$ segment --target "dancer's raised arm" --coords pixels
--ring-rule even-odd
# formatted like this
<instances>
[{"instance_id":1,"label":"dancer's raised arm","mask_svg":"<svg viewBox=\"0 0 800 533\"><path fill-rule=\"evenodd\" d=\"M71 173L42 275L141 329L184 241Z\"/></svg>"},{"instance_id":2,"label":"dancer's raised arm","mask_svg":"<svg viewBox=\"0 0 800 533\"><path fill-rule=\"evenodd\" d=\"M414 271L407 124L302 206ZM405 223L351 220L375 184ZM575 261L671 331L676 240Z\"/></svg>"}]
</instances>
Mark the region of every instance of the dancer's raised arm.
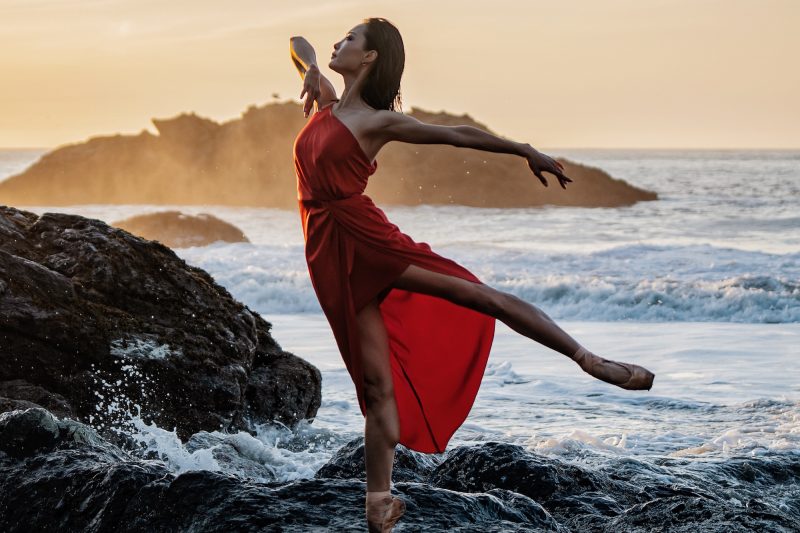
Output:
<instances>
[{"instance_id":1,"label":"dancer's raised arm","mask_svg":"<svg viewBox=\"0 0 800 533\"><path fill-rule=\"evenodd\" d=\"M306 100L304 104L304 116L308 116L312 103L317 102L317 108L321 107L332 101L338 100L335 89L331 82L319 72L314 49L306 39L300 36L292 36L290 40L290 52L292 60L304 82L300 98L306 95Z\"/></svg>"},{"instance_id":2,"label":"dancer's raised arm","mask_svg":"<svg viewBox=\"0 0 800 533\"><path fill-rule=\"evenodd\" d=\"M446 126L425 123L407 115L389 111L382 112L380 132L385 142L393 140L418 144L446 144L458 147L464 147L499 153L509 153L526 158L531 169L545 187L549 184L541 173L548 172L556 176L562 188L566 189L566 183L573 181L563 174L563 165L554 159L538 151L527 143L520 143L499 137L478 128L467 125Z\"/></svg>"}]
</instances>

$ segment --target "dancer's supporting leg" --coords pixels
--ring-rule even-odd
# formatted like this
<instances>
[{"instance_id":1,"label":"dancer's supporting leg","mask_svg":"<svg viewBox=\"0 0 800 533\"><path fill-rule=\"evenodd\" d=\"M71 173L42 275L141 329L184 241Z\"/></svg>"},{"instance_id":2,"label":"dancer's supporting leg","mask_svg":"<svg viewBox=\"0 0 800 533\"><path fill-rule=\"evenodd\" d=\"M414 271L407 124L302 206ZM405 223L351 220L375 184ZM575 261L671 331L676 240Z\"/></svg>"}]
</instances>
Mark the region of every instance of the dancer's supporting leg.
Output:
<instances>
[{"instance_id":1,"label":"dancer's supporting leg","mask_svg":"<svg viewBox=\"0 0 800 533\"><path fill-rule=\"evenodd\" d=\"M389 355L388 336L377 303L375 299L358 312L357 319L359 328L364 380L364 397L366 405L365 433L364 444L365 462L367 481L367 491L365 504L369 530L381 531L381 525L385 527L397 521L405 509L405 504L400 500L391 498L391 478L396 444L399 439L399 421L394 394Z\"/></svg>"},{"instance_id":2,"label":"dancer's supporting leg","mask_svg":"<svg viewBox=\"0 0 800 533\"><path fill-rule=\"evenodd\" d=\"M613 361L598 356L587 350L555 323L544 311L512 294L497 290L483 283L476 283L453 276L434 272L411 264L394 283L392 287L438 296L497 318L515 331L575 360L583 370L596 378L627 389L651 389L654 374L638 365Z\"/></svg>"}]
</instances>

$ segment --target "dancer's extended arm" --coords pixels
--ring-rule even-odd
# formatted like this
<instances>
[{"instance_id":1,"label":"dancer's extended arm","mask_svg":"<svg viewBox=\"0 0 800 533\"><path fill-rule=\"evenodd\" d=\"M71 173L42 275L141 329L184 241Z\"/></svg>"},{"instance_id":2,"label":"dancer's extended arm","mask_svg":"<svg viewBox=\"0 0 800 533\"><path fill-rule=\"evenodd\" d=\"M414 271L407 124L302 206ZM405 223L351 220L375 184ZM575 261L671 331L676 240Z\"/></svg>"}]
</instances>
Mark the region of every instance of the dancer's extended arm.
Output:
<instances>
[{"instance_id":1,"label":"dancer's extended arm","mask_svg":"<svg viewBox=\"0 0 800 533\"><path fill-rule=\"evenodd\" d=\"M538 151L527 143L520 143L499 137L475 127L467 125L446 126L425 123L407 115L389 111L381 112L380 134L386 142L393 140L418 144L447 144L458 147L464 147L499 153L509 153L526 158L531 169L546 187L548 182L540 172L549 172L557 177L561 186L566 189L566 183L573 181L563 174L563 165L554 159Z\"/></svg>"},{"instance_id":2,"label":"dancer's extended arm","mask_svg":"<svg viewBox=\"0 0 800 533\"><path fill-rule=\"evenodd\" d=\"M331 101L337 100L336 90L330 81L321 74L317 65L315 52L312 46L305 38L293 35L290 39L290 53L293 62L304 82L303 90L300 95L300 99L306 93L306 100L304 106L304 115L307 116L313 103L316 101L318 108L325 105Z\"/></svg>"}]
</instances>

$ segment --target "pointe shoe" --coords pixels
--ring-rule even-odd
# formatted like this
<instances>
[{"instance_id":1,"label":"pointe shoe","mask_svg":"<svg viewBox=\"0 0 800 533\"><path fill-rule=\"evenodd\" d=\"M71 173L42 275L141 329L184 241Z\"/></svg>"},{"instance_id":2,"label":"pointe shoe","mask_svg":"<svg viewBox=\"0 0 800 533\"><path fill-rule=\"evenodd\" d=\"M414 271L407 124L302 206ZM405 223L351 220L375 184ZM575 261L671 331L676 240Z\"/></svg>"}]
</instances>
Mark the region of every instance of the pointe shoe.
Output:
<instances>
[{"instance_id":1,"label":"pointe shoe","mask_svg":"<svg viewBox=\"0 0 800 533\"><path fill-rule=\"evenodd\" d=\"M654 379L654 374L643 367L634 364L617 362L600 357L581 347L572 357L584 371L596 378L628 390L650 390Z\"/></svg>"},{"instance_id":2,"label":"pointe shoe","mask_svg":"<svg viewBox=\"0 0 800 533\"><path fill-rule=\"evenodd\" d=\"M406 508L405 502L401 498L389 496L389 491L385 491L387 495L381 498L369 498L369 491L366 506L366 514L369 533L390 533L396 523L404 513Z\"/></svg>"}]
</instances>

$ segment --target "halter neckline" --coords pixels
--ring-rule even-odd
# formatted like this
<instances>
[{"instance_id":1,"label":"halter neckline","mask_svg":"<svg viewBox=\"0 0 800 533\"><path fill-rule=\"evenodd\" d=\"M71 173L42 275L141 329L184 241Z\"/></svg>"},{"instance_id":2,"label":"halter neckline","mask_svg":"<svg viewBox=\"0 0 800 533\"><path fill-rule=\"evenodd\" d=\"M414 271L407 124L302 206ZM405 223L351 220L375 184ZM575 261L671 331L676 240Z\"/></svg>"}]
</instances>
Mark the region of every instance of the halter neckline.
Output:
<instances>
[{"instance_id":1,"label":"halter neckline","mask_svg":"<svg viewBox=\"0 0 800 533\"><path fill-rule=\"evenodd\" d=\"M355 135L332 111L333 102L317 112L321 112L325 110L330 110L329 115L335 119L349 134L352 139L355 143L361 155L365 161L367 161L370 167L377 167L377 159L373 160L369 159Z\"/></svg>"}]
</instances>

